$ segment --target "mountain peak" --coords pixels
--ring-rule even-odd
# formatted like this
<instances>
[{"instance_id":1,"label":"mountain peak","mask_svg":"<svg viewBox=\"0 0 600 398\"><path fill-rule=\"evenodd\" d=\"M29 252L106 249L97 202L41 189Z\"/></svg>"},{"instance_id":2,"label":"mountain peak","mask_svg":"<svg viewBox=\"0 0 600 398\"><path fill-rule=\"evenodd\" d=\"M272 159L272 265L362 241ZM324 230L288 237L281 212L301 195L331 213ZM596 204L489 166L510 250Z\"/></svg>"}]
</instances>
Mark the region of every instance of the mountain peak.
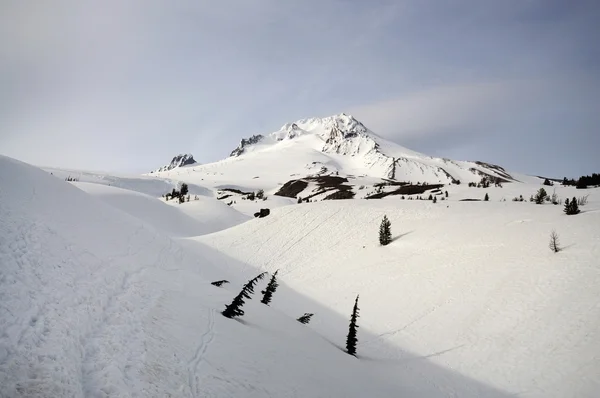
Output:
<instances>
[{"instance_id":1,"label":"mountain peak","mask_svg":"<svg viewBox=\"0 0 600 398\"><path fill-rule=\"evenodd\" d=\"M337 142L354 137L360 134L372 133L359 121L351 115L344 113L318 118L312 118L302 119L295 122L284 124L278 131L265 135L258 134L241 140L239 145L230 154L231 157L236 157L248 152L249 149L260 144L274 144L281 141L293 139L308 134L317 134L324 140L329 143Z\"/></svg>"},{"instance_id":2,"label":"mountain peak","mask_svg":"<svg viewBox=\"0 0 600 398\"><path fill-rule=\"evenodd\" d=\"M186 154L179 154L175 156L169 164L159 168L152 172L162 172L171 170L178 167L184 167L182 166L192 165L198 163L194 159L192 154L188 153Z\"/></svg>"}]
</instances>

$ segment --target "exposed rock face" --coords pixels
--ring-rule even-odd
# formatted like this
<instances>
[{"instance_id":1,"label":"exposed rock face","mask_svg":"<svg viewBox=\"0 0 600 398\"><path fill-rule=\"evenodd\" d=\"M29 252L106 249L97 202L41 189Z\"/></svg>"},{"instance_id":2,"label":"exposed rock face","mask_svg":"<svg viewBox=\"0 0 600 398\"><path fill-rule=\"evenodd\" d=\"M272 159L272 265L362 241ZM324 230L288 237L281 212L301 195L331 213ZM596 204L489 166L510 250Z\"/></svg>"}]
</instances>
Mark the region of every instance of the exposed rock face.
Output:
<instances>
[{"instance_id":1,"label":"exposed rock face","mask_svg":"<svg viewBox=\"0 0 600 398\"><path fill-rule=\"evenodd\" d=\"M234 157L242 154L248 146L256 144L260 142L264 137L265 136L258 134L260 135L254 135L249 138L245 139L242 139L238 147L231 152L230 156Z\"/></svg>"},{"instance_id":2,"label":"exposed rock face","mask_svg":"<svg viewBox=\"0 0 600 398\"><path fill-rule=\"evenodd\" d=\"M192 154L179 154L173 158L170 164L162 167L153 172L162 172L171 170L175 168L190 165L196 164L197 163L194 159Z\"/></svg>"}]
</instances>

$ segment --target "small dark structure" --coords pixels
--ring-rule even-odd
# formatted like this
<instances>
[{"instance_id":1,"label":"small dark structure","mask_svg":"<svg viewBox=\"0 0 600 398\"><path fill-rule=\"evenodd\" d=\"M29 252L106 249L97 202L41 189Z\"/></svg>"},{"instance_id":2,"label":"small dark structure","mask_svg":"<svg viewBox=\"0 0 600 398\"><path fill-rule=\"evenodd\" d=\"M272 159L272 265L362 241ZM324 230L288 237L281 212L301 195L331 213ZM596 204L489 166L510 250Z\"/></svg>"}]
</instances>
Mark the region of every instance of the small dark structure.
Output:
<instances>
[{"instance_id":1,"label":"small dark structure","mask_svg":"<svg viewBox=\"0 0 600 398\"><path fill-rule=\"evenodd\" d=\"M260 211L255 213L254 212L254 217L263 218L269 215L270 213L270 209L266 208L268 209L260 209Z\"/></svg>"}]
</instances>

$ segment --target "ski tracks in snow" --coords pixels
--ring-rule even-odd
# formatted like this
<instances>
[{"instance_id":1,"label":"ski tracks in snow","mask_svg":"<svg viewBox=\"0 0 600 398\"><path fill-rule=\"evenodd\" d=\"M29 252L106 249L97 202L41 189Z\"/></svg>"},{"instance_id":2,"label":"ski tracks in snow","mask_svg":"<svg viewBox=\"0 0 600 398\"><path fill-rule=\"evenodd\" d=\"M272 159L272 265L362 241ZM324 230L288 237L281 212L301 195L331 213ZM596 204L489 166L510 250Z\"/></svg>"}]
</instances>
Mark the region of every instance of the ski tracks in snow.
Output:
<instances>
[{"instance_id":1,"label":"ski tracks in snow","mask_svg":"<svg viewBox=\"0 0 600 398\"><path fill-rule=\"evenodd\" d=\"M199 345L196 350L195 354L188 364L189 381L189 385L191 393L194 398L198 398L198 370L204 359L206 352L214 338L214 331L215 317L216 309L210 309L208 316L208 324L205 333L201 336Z\"/></svg>"}]
</instances>

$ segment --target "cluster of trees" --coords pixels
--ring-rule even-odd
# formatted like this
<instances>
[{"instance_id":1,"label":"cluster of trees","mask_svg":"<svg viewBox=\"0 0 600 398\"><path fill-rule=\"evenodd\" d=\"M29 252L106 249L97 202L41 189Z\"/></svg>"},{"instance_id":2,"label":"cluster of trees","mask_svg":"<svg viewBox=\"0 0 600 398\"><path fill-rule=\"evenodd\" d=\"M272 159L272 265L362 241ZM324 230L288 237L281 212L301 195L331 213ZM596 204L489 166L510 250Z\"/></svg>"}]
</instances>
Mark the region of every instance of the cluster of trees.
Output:
<instances>
[{"instance_id":1,"label":"cluster of trees","mask_svg":"<svg viewBox=\"0 0 600 398\"><path fill-rule=\"evenodd\" d=\"M177 189L173 188L172 192L165 194L165 198L167 201L171 199L178 199L179 203L183 203L187 200L189 203L190 199L189 192L189 188L187 184L186 183L182 183L180 190L175 190Z\"/></svg>"},{"instance_id":2,"label":"cluster of trees","mask_svg":"<svg viewBox=\"0 0 600 398\"><path fill-rule=\"evenodd\" d=\"M65 177L65 181L72 182L78 182L79 180L78 178L69 176L66 179Z\"/></svg>"},{"instance_id":3,"label":"cluster of trees","mask_svg":"<svg viewBox=\"0 0 600 398\"><path fill-rule=\"evenodd\" d=\"M479 183L471 182L468 183L468 186L471 187L484 188L488 188L492 183L497 187L502 187L502 181L500 178L496 177L487 176L483 176L480 181Z\"/></svg>"},{"instance_id":4,"label":"cluster of trees","mask_svg":"<svg viewBox=\"0 0 600 398\"><path fill-rule=\"evenodd\" d=\"M581 176L577 181L574 179L568 179L564 176L562 184L566 186L575 186L579 189L584 189L590 186L600 186L600 174L594 173L590 177L590 175Z\"/></svg>"},{"instance_id":5,"label":"cluster of trees","mask_svg":"<svg viewBox=\"0 0 600 398\"><path fill-rule=\"evenodd\" d=\"M247 282L238 295L234 297L231 303L225 306L225 308L221 313L223 316L231 319L245 315L243 307L247 299L251 299L251 295L254 294L254 289L259 280L264 278L267 273L263 272L258 275ZM357 325L358 313L358 297L357 295L351 316L349 329L346 341L346 352L351 355L356 356L356 348L358 340L357 335L358 323ZM271 303L274 294L279 285L277 279L278 269L272 275L270 280L265 289L261 291L262 295L261 303L267 305ZM305 313L295 320L303 324L308 324L315 313ZM230 283L226 280L219 280L211 283L212 285L220 287L225 283Z\"/></svg>"},{"instance_id":6,"label":"cluster of trees","mask_svg":"<svg viewBox=\"0 0 600 398\"><path fill-rule=\"evenodd\" d=\"M574 215L580 213L579 206L583 206L587 204L587 200L588 196L587 195L578 198L574 197L570 200L565 198L565 203L564 212L568 215ZM540 188L534 196L533 194L529 201L534 202L537 204L542 204L545 202L550 202L555 205L561 204L561 201L556 193L553 193L550 197L547 193L544 188ZM523 201L522 194L519 199L513 197L513 201Z\"/></svg>"},{"instance_id":7,"label":"cluster of trees","mask_svg":"<svg viewBox=\"0 0 600 398\"><path fill-rule=\"evenodd\" d=\"M568 215L575 215L579 213L580 213L578 202L576 197L573 197L571 201L569 201L568 197L565 201L564 212Z\"/></svg>"},{"instance_id":8,"label":"cluster of trees","mask_svg":"<svg viewBox=\"0 0 600 398\"><path fill-rule=\"evenodd\" d=\"M264 195L264 190L262 189L260 189L256 192L251 192L249 193L244 197L241 198L245 200L249 200L253 201L257 199L262 200L266 200L267 198L268 197Z\"/></svg>"}]
</instances>

